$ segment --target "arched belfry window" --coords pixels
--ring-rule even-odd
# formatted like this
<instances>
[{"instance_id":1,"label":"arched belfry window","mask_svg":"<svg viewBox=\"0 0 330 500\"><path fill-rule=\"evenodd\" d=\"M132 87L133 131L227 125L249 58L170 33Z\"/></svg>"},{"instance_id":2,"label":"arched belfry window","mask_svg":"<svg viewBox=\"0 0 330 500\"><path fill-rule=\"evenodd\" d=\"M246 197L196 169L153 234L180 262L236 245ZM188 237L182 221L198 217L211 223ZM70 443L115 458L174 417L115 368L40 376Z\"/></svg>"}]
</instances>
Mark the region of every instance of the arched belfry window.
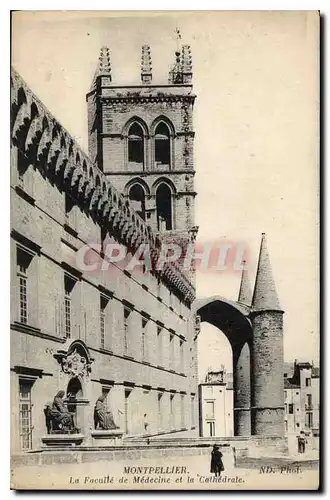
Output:
<instances>
[{"instance_id":1,"label":"arched belfry window","mask_svg":"<svg viewBox=\"0 0 330 500\"><path fill-rule=\"evenodd\" d=\"M157 222L158 229L159 231L170 230L172 229L172 193L170 187L166 183L162 182L157 188L156 193Z\"/></svg>"},{"instance_id":2,"label":"arched belfry window","mask_svg":"<svg viewBox=\"0 0 330 500\"><path fill-rule=\"evenodd\" d=\"M129 190L129 197L130 203L132 207L138 214L141 218L145 220L145 192L143 188L140 184L136 183L136 184L132 185L130 189Z\"/></svg>"},{"instance_id":3,"label":"arched belfry window","mask_svg":"<svg viewBox=\"0 0 330 500\"><path fill-rule=\"evenodd\" d=\"M128 133L128 163L137 163L143 165L144 163L144 136L142 127L135 121L130 127Z\"/></svg>"},{"instance_id":4,"label":"arched belfry window","mask_svg":"<svg viewBox=\"0 0 330 500\"><path fill-rule=\"evenodd\" d=\"M156 166L165 166L170 167L171 163L171 153L170 132L168 126L164 122L160 122L157 126L155 130L155 162Z\"/></svg>"}]
</instances>

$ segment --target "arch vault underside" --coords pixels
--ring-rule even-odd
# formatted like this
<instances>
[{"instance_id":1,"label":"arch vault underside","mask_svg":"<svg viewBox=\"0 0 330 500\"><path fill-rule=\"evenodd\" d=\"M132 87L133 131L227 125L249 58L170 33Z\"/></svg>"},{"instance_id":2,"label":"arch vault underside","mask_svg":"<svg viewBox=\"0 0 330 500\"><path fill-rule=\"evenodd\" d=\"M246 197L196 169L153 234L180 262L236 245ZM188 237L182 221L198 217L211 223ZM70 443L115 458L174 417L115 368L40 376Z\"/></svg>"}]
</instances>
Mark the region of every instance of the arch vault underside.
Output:
<instances>
[{"instance_id":1,"label":"arch vault underside","mask_svg":"<svg viewBox=\"0 0 330 500\"><path fill-rule=\"evenodd\" d=\"M196 299L193 305L193 310L200 318L200 322L208 322L222 331L232 346L233 366L234 398L234 434L238 436L261 435L282 435L282 428L285 424L281 420L281 408L270 404L262 405L258 404L269 389L266 384L260 383L260 378L255 366L260 366L260 351L254 348L253 333L254 325L250 307L239 302L231 301L220 296L216 296L203 299Z\"/></svg>"}]
</instances>

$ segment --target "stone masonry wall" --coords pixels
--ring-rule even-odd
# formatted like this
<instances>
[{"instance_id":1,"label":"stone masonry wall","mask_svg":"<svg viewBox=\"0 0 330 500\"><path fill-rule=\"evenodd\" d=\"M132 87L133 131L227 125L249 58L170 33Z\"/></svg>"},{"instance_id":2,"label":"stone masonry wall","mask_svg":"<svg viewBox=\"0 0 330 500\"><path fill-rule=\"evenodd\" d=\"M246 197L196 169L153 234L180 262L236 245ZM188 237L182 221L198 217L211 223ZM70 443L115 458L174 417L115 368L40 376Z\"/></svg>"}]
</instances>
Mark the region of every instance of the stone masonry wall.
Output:
<instances>
[{"instance_id":1,"label":"stone masonry wall","mask_svg":"<svg viewBox=\"0 0 330 500\"><path fill-rule=\"evenodd\" d=\"M253 335L252 378L253 382L252 393L252 434L267 434L271 432L275 435L284 435L284 393L283 370L283 313L279 311L261 311L253 314L252 318L253 330Z\"/></svg>"},{"instance_id":2,"label":"stone masonry wall","mask_svg":"<svg viewBox=\"0 0 330 500\"><path fill-rule=\"evenodd\" d=\"M43 411L45 403L51 402L58 389L66 390L69 379L54 356L58 350L67 348L74 339L80 339L85 343L93 358L91 373L82 390L89 398L88 411L91 417L96 399L104 389L109 391L107 400L117 422L123 429L125 425L125 390L130 389L127 408L130 434L144 433L143 416L147 412L150 433L167 432L173 429L191 428L191 396L197 392L191 373L191 349L193 345L190 309L163 284L150 274L133 276L112 264L107 272L79 273L75 260L76 251L87 243L100 243L101 228L75 205L69 214L65 212L65 194L51 184L32 164L19 178L17 167L17 149L13 146L11 176L12 229L11 252L11 326L12 428L13 432L12 449L20 450L19 421L19 380L26 378L27 373L36 373L31 392L32 410L32 448L39 447L41 438L46 432ZM16 261L17 247L25 248L34 254L27 272L27 290L28 318L26 326L19 321L19 283ZM64 276L68 269L76 279L72 295L72 321L71 338L66 341L64 329ZM101 347L100 328L100 294L104 294L109 298L105 313L105 346ZM124 309L128 304L131 310L129 327L127 333L128 351L124 345ZM148 317L146 330L144 356L142 350L142 317ZM158 393L162 394L162 423L159 422ZM174 418L170 420L169 409L170 394L174 394L173 409ZM184 367L180 362L180 338L183 342ZM180 417L182 393L184 397L184 417ZM160 331L162 350L158 350L158 327ZM169 344L170 334L174 339L174 350Z\"/></svg>"}]
</instances>

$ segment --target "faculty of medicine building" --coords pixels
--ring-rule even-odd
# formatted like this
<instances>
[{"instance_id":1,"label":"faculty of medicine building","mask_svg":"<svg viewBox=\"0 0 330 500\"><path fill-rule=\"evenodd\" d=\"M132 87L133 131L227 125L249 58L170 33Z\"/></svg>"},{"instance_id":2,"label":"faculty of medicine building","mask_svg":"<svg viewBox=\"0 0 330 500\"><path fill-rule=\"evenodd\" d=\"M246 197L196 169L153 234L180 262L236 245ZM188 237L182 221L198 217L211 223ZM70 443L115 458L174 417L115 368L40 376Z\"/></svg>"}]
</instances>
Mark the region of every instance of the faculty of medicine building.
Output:
<instances>
[{"instance_id":1,"label":"faculty of medicine building","mask_svg":"<svg viewBox=\"0 0 330 500\"><path fill-rule=\"evenodd\" d=\"M284 436L283 341L283 314L277 295L264 233L262 239L253 297L244 270L237 302L218 296L195 301L195 270L183 270L179 263L168 262L159 270L153 265L151 272L131 272L124 266L109 260L106 248L109 242L123 245L132 254L143 245L149 246L152 262L157 262L162 243L175 242L184 248L196 238L194 207L194 152L192 65L190 46L184 45L176 51L165 84L153 83L150 46L143 45L141 56L140 83L121 87L113 80L109 48L102 47L95 75L86 97L88 116L89 150L87 155L13 69L11 77L11 427L13 452L39 449L52 432L47 416L56 395L63 391L63 403L70 411L82 445L89 446L108 435L96 427L94 408L97 401L111 413L115 424L123 436L198 437L197 340L201 320L218 327L228 337L233 354L234 412L234 436ZM77 264L77 254L90 246L89 256L107 265L108 271L89 272Z\"/></svg>"}]
</instances>

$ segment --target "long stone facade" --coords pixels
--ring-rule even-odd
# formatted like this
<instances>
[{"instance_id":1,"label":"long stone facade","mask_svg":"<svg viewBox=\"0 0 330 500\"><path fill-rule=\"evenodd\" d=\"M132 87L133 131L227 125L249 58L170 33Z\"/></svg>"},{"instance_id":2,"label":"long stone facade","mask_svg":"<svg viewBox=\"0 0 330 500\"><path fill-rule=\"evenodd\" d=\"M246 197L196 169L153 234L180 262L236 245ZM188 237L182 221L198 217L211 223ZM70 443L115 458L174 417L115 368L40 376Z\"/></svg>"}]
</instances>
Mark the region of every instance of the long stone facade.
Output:
<instances>
[{"instance_id":1,"label":"long stone facade","mask_svg":"<svg viewBox=\"0 0 330 500\"><path fill-rule=\"evenodd\" d=\"M71 416L72 438L64 434L55 443L92 446L119 442L122 437L155 437L169 434L180 437L198 437L197 340L201 321L210 322L224 332L232 345L234 390L234 435L284 436L283 370L283 314L277 296L264 234L262 240L253 298L244 271L237 303L218 296L195 301L195 269L183 270L180 263L166 262L160 269L155 265L160 257L163 243L175 242L184 247L195 240L197 232L194 215L194 154L192 66L189 46L184 46L176 53L167 84L152 84L151 53L149 46L142 46L141 85L119 87L113 82L109 49L103 46L91 90L87 93L89 156L85 153L13 69L11 79L11 416L12 452L35 450L53 440L54 416L51 412L55 395L63 391L56 404L66 406ZM108 243L120 244L132 254L143 245L150 249L151 271L131 272L123 262L111 260L107 251ZM96 401L113 428L99 428L94 411Z\"/></svg>"},{"instance_id":2,"label":"long stone facade","mask_svg":"<svg viewBox=\"0 0 330 500\"><path fill-rule=\"evenodd\" d=\"M195 296L194 283L182 273L178 265L167 263L162 270L133 274L114 263L109 263L101 248L105 238L134 250L141 244L149 245L153 263L160 256L161 236L133 208L128 198L116 189L98 161L91 161L74 140L32 92L19 75L12 70L11 232L11 365L12 449L16 451L39 448L47 430L45 412L60 389L65 392L64 402L70 407L70 398L74 398L74 419L84 444L92 444L94 404L102 393L115 422L125 435L153 435L179 432L188 435L197 433L197 350L195 334L195 320L190 308ZM84 272L77 265L76 255L84 245L89 245L100 260L107 263L107 272ZM96 86L102 77L96 74ZM98 243L101 251L94 250ZM126 153L122 148L123 162Z\"/></svg>"}]
</instances>

